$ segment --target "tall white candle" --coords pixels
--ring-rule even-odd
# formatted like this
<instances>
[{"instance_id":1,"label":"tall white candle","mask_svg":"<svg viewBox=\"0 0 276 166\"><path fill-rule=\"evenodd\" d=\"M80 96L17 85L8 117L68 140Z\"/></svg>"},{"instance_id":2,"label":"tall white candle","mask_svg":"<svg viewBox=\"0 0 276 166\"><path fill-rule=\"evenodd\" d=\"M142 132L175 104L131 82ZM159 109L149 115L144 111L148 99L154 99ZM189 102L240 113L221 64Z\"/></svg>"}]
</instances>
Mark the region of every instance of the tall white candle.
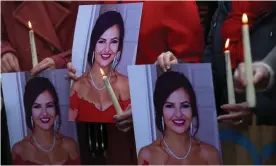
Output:
<instances>
[{"instance_id":1,"label":"tall white candle","mask_svg":"<svg viewBox=\"0 0 276 166\"><path fill-rule=\"evenodd\" d=\"M228 101L228 104L234 104L236 103L235 99L235 95L234 90L233 81L232 68L231 64L230 51L228 49L229 44L230 40L228 38L225 44L225 49L226 49L224 53L225 55L226 68L227 82Z\"/></svg>"},{"instance_id":2,"label":"tall white candle","mask_svg":"<svg viewBox=\"0 0 276 166\"><path fill-rule=\"evenodd\" d=\"M243 24L242 27L243 45L244 54L245 70L245 75L247 83L246 90L246 97L248 105L250 108L255 107L256 103L255 87L254 86L253 81L253 77L252 60L251 53L250 40L249 33L248 18L246 14L243 14L242 19Z\"/></svg>"},{"instance_id":3,"label":"tall white candle","mask_svg":"<svg viewBox=\"0 0 276 166\"><path fill-rule=\"evenodd\" d=\"M32 57L32 61L33 67L37 65L38 63L37 53L36 48L34 36L34 32L33 32L31 23L29 20L28 25L30 29L29 34L30 44Z\"/></svg>"},{"instance_id":4,"label":"tall white candle","mask_svg":"<svg viewBox=\"0 0 276 166\"><path fill-rule=\"evenodd\" d=\"M122 112L122 110L117 98L108 79L107 75L106 77L102 69L100 69L101 73L103 76L103 81L106 88L109 94L111 100L114 106L117 113L117 114L121 114Z\"/></svg>"}]
</instances>

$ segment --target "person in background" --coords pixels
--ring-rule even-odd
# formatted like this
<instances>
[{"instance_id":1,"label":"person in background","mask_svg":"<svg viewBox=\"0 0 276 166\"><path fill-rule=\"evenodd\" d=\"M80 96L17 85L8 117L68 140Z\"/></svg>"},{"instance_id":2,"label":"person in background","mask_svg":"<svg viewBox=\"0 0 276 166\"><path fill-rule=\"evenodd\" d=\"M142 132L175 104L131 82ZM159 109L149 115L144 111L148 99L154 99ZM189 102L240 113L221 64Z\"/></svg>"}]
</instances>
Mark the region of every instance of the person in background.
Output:
<instances>
[{"instance_id":1,"label":"person in background","mask_svg":"<svg viewBox=\"0 0 276 166\"><path fill-rule=\"evenodd\" d=\"M242 48L241 29L242 23L241 17L243 13L247 13L250 16L248 21L253 20L251 24L252 30L251 36L252 54L253 60L262 59L271 51L276 41L271 39L272 32L264 28L257 28L260 27L269 27L269 29L273 29L272 25L276 25L270 23L274 20L270 18L275 18L275 13L271 12L275 6L275 2L248 2L244 1L240 2L223 2L229 4L230 13L227 17L227 10L224 11L225 7L220 1L219 7L213 19L226 19L224 22L221 30L222 38L220 36L220 28L216 26L220 26L223 24L218 22L214 25L219 29L211 29L210 33L210 39L213 40L215 45L207 45L203 59L203 62L211 62L213 71L214 79L215 94L219 109L227 112L230 111L235 111L235 113L218 116L218 120L231 120L233 124L238 124L242 123L244 119L251 118L252 114L252 111L257 113L258 121L261 124L274 124L273 119L276 107L272 99L266 96L262 93L257 93L257 108L249 109L246 102L235 104L225 104L227 100L223 97L228 93L223 89L226 89L225 63L225 59L222 53L224 44L227 38L230 38L230 45L232 68L235 69L238 63L244 60L242 58ZM174 55L166 53L158 57L158 63L165 71L170 68L170 65L179 63L179 62ZM257 18L266 19L267 24L258 24ZM261 17L261 15L265 15L268 11L267 17ZM224 13L218 13L222 8ZM237 95L238 100L242 100L240 96ZM261 40L263 44L267 42L267 45L260 44ZM215 17L217 13L219 17ZM215 36L211 36L212 32ZM235 123L237 119L239 123Z\"/></svg>"},{"instance_id":2,"label":"person in background","mask_svg":"<svg viewBox=\"0 0 276 166\"><path fill-rule=\"evenodd\" d=\"M45 69L53 69L66 68L67 63L71 61L71 52L73 40L75 24L77 16L78 7L81 2L61 1L46 2L32 1L1 1L1 69L1 73L25 71L30 71L34 75ZM32 29L34 32L38 60L38 64L33 67L32 60L29 37L30 28L28 26L28 21L30 21L32 25ZM92 4L97 4L101 2L89 2Z\"/></svg>"},{"instance_id":3,"label":"person in background","mask_svg":"<svg viewBox=\"0 0 276 166\"><path fill-rule=\"evenodd\" d=\"M231 62L234 69L241 63L243 62L243 55L242 34L241 30L242 24L242 14L246 13L248 17L248 23L250 30L252 60L257 61L262 60L272 49L276 45L276 40L273 36L273 33L275 33L276 25L275 19L276 17L276 3L272 1L261 2L255 1L232 1L232 12L228 16L222 27L222 31L221 31L224 43L229 37L230 41ZM222 109L227 112L236 112L226 115L222 115L217 118L220 120L229 120L233 121L240 120L240 124L247 119L251 119L252 113L256 114L258 124L269 125L275 125L276 109L275 101L270 97L261 92L256 92L256 108L249 108L247 103L242 95L236 94L236 99L237 104L227 104L222 106Z\"/></svg>"}]
</instances>

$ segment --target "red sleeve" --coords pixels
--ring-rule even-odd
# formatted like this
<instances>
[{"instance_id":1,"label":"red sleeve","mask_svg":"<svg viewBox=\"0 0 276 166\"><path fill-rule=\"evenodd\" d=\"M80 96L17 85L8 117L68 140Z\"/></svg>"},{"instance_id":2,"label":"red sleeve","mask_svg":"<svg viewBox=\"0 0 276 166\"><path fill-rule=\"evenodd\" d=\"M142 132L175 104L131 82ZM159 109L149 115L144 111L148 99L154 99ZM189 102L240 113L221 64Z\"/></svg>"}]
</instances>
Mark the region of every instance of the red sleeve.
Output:
<instances>
[{"instance_id":1,"label":"red sleeve","mask_svg":"<svg viewBox=\"0 0 276 166\"><path fill-rule=\"evenodd\" d=\"M125 110L130 106L131 102L130 98L129 100L121 101L119 99L119 103L123 111L127 111Z\"/></svg>"},{"instance_id":2,"label":"red sleeve","mask_svg":"<svg viewBox=\"0 0 276 166\"><path fill-rule=\"evenodd\" d=\"M200 62L203 55L204 46L203 29L202 25L200 23L200 17L198 12L198 8L195 1L182 1L180 2L173 2L168 6L168 10L163 12L167 12L168 18L164 20L166 25L169 27L168 38L168 42L169 48L177 57L185 62Z\"/></svg>"},{"instance_id":3,"label":"red sleeve","mask_svg":"<svg viewBox=\"0 0 276 166\"><path fill-rule=\"evenodd\" d=\"M70 96L70 108L74 110L74 109L78 109L79 104L79 100L77 92L73 92L73 94L74 95Z\"/></svg>"},{"instance_id":4,"label":"red sleeve","mask_svg":"<svg viewBox=\"0 0 276 166\"><path fill-rule=\"evenodd\" d=\"M1 16L1 56L6 53L8 52L12 53L16 55L16 50L13 48L12 47L8 41L8 36L7 36L5 24L3 20L2 15Z\"/></svg>"},{"instance_id":5,"label":"red sleeve","mask_svg":"<svg viewBox=\"0 0 276 166\"><path fill-rule=\"evenodd\" d=\"M66 68L67 67L67 63L71 62L71 49L69 50L64 52L53 56L51 58L54 60L56 68L58 69L62 68Z\"/></svg>"},{"instance_id":6,"label":"red sleeve","mask_svg":"<svg viewBox=\"0 0 276 166\"><path fill-rule=\"evenodd\" d=\"M243 13L246 13L248 17L248 24L250 28L255 22L258 16L269 9L270 7L270 2L263 2L237 1L233 1L232 4L232 13L230 13L225 21L222 26L222 30L221 31L224 44L228 37L231 40L230 44L231 58L232 68L236 68L237 64L243 61L243 55L242 36L242 32L241 28L243 23L242 22L242 17Z\"/></svg>"}]
</instances>

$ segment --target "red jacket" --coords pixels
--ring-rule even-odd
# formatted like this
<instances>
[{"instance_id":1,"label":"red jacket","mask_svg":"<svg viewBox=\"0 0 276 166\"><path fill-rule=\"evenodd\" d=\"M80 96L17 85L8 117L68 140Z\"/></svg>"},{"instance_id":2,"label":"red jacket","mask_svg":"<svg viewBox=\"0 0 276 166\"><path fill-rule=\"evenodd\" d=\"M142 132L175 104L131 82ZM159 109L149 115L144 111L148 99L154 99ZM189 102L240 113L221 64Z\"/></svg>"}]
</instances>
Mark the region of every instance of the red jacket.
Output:
<instances>
[{"instance_id":1,"label":"red jacket","mask_svg":"<svg viewBox=\"0 0 276 166\"><path fill-rule=\"evenodd\" d=\"M69 62L71 58L71 52L74 28L76 19L77 8L77 4L73 3L50 2L27 1L21 2L1 2L2 6L1 17L2 22L1 27L1 56L7 52L12 52L17 56L21 70L24 71L30 70L32 67L31 51L30 49L28 21L31 22L35 35L35 39L38 57L38 61L41 61L45 58L50 57L54 59L57 68L62 68L66 66L67 62Z\"/></svg>"},{"instance_id":2,"label":"red jacket","mask_svg":"<svg viewBox=\"0 0 276 166\"><path fill-rule=\"evenodd\" d=\"M136 64L152 64L156 61L158 56L163 52L170 51L174 53L178 59L180 59L186 62L199 62L203 54L204 44L203 29L200 23L200 18L197 6L195 1L182 1L174 2L164 1L158 2L150 1L146 1L143 6L143 12L139 37L139 41L137 57Z\"/></svg>"},{"instance_id":3,"label":"red jacket","mask_svg":"<svg viewBox=\"0 0 276 166\"><path fill-rule=\"evenodd\" d=\"M241 26L242 28L242 13L246 13L248 17L248 24L250 28L255 22L258 17L265 12L270 10L272 5L271 6L272 2L266 1L233 1L232 4L232 11L228 16L222 27L222 36L224 40L223 39L224 42L229 38L231 42L230 43L231 58L232 68L236 68L237 65L244 60L243 54L242 37Z\"/></svg>"},{"instance_id":4,"label":"red jacket","mask_svg":"<svg viewBox=\"0 0 276 166\"><path fill-rule=\"evenodd\" d=\"M1 41L1 54L8 52L13 52L18 57L20 67L22 71L30 70L32 67L31 55L28 32L28 21L31 21L35 34L35 38L38 55L38 60L41 61L46 57L50 57L54 59L57 68L65 68L67 63L71 61L71 51L78 6L82 2L38 2L27 1L23 2L2 2L2 7L1 16L2 20ZM155 62L157 58L162 52L171 51L180 59L187 62L199 62L203 53L203 32L196 3L194 1L172 2L154 2L146 1L144 3L139 38L137 58L137 64L151 64ZM102 2L88 1L84 4L89 4L102 3ZM104 2L107 3L119 3L117 2Z\"/></svg>"}]
</instances>

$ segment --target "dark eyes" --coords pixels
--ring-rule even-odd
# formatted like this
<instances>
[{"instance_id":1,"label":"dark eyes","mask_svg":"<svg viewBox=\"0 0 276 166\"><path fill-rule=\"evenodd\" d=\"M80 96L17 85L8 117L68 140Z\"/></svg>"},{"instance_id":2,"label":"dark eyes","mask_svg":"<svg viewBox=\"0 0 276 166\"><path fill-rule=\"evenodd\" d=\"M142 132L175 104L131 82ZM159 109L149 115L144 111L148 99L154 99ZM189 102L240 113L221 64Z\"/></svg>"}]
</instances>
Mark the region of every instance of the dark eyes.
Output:
<instances>
[{"instance_id":1,"label":"dark eyes","mask_svg":"<svg viewBox=\"0 0 276 166\"><path fill-rule=\"evenodd\" d=\"M174 105L172 104L167 104L166 103L165 108L174 108Z\"/></svg>"},{"instance_id":2,"label":"dark eyes","mask_svg":"<svg viewBox=\"0 0 276 166\"><path fill-rule=\"evenodd\" d=\"M106 42L104 41L98 41L98 43L102 44Z\"/></svg>"},{"instance_id":3,"label":"dark eyes","mask_svg":"<svg viewBox=\"0 0 276 166\"><path fill-rule=\"evenodd\" d=\"M35 105L32 107L37 109L41 108L41 105Z\"/></svg>"},{"instance_id":4,"label":"dark eyes","mask_svg":"<svg viewBox=\"0 0 276 166\"><path fill-rule=\"evenodd\" d=\"M190 108L191 107L190 104L186 103L182 104L181 103L181 108ZM167 104L166 103L165 108L174 108L175 107L174 104Z\"/></svg>"},{"instance_id":5,"label":"dark eyes","mask_svg":"<svg viewBox=\"0 0 276 166\"><path fill-rule=\"evenodd\" d=\"M118 43L118 40L112 40L111 43L114 44ZM106 42L103 40L99 40L98 43L103 44Z\"/></svg>"},{"instance_id":6,"label":"dark eyes","mask_svg":"<svg viewBox=\"0 0 276 166\"><path fill-rule=\"evenodd\" d=\"M42 106L39 104L35 104L34 103L33 108L38 109L40 109ZM47 103L46 108L53 108L54 106L54 104L48 104Z\"/></svg>"}]
</instances>

